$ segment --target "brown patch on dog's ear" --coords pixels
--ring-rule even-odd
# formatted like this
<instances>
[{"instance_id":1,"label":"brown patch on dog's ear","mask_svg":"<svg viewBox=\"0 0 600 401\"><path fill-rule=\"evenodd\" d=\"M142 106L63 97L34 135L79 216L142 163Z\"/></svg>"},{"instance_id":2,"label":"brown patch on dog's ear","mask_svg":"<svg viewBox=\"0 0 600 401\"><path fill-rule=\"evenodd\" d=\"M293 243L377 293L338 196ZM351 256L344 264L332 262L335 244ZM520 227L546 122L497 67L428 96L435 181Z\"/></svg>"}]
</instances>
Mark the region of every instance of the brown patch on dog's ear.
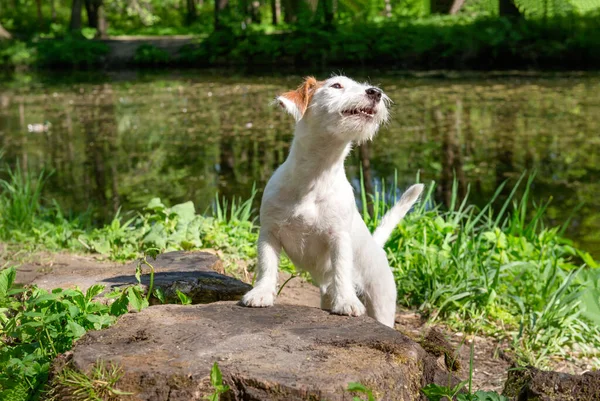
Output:
<instances>
[{"instance_id":1,"label":"brown patch on dog's ear","mask_svg":"<svg viewBox=\"0 0 600 401\"><path fill-rule=\"evenodd\" d=\"M303 83L298 89L284 93L278 98L280 105L296 118L296 121L300 120L306 111L315 92L323 83L317 80L313 77L307 77Z\"/></svg>"}]
</instances>

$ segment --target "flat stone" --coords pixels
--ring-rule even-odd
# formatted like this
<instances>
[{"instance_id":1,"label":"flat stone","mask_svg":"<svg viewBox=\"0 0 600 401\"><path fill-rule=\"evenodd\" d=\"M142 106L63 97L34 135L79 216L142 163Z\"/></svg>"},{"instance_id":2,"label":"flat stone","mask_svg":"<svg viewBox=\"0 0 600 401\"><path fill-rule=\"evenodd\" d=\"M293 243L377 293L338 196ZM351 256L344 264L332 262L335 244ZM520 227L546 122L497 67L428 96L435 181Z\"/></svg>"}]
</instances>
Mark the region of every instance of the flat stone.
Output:
<instances>
[{"instance_id":1,"label":"flat stone","mask_svg":"<svg viewBox=\"0 0 600 401\"><path fill-rule=\"evenodd\" d=\"M244 308L230 301L203 305L186 306L176 305L154 305L140 312L125 315L112 327L101 331L89 332L76 343L68 358L64 356L54 361L54 374L67 366L78 371L89 373L92 367L100 362L119 366L124 374L116 386L118 390L133 393L129 400L199 400L212 392L209 375L212 364L217 361L223 374L223 380L230 388L221 400L352 400L352 394L346 391L349 382L359 382L371 389L378 400L424 400L419 390L428 383L448 384L448 372L438 366L436 359L408 337L365 316L356 318L333 315L323 310L303 306L279 305L268 308ZM69 400L71 389L54 384L56 393Z\"/></svg>"},{"instance_id":2,"label":"flat stone","mask_svg":"<svg viewBox=\"0 0 600 401\"><path fill-rule=\"evenodd\" d=\"M161 288L168 302L176 302L178 289L192 299L192 303L206 303L224 300L239 300L252 286L217 272L223 270L219 258L211 253L195 251L177 251L158 255L155 261L151 257L147 260L155 268L154 281L154 288ZM29 262L17 268L17 282L34 285L49 290L56 288L71 288L77 286L84 290L95 284L105 285L107 291L120 287L138 284L135 275L137 262L122 264L101 262L85 256L58 254L51 263ZM150 281L149 267L144 265L141 280L143 287L147 288Z\"/></svg>"},{"instance_id":3,"label":"flat stone","mask_svg":"<svg viewBox=\"0 0 600 401\"><path fill-rule=\"evenodd\" d=\"M588 372L581 375L573 375L559 372L549 371L543 371L532 367L509 370L508 376L503 393L506 396L515 401L554 401L558 400L565 401L596 401L600 400L600 371Z\"/></svg>"}]
</instances>

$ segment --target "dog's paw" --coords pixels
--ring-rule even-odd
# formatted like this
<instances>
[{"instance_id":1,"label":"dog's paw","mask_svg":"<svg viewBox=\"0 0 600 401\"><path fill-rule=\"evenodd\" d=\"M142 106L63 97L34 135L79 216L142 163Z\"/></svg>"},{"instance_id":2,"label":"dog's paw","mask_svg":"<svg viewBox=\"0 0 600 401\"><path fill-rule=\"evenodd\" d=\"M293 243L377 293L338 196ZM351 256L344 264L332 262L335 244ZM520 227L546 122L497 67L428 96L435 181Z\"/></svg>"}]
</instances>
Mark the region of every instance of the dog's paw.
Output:
<instances>
[{"instance_id":1,"label":"dog's paw","mask_svg":"<svg viewBox=\"0 0 600 401\"><path fill-rule=\"evenodd\" d=\"M364 314L366 310L365 307L357 297L353 297L353 298L334 301L331 311L332 313L341 315L358 316Z\"/></svg>"},{"instance_id":2,"label":"dog's paw","mask_svg":"<svg viewBox=\"0 0 600 401\"><path fill-rule=\"evenodd\" d=\"M274 291L267 289L256 287L244 295L239 304L249 307L268 307L274 304L275 295Z\"/></svg>"}]
</instances>

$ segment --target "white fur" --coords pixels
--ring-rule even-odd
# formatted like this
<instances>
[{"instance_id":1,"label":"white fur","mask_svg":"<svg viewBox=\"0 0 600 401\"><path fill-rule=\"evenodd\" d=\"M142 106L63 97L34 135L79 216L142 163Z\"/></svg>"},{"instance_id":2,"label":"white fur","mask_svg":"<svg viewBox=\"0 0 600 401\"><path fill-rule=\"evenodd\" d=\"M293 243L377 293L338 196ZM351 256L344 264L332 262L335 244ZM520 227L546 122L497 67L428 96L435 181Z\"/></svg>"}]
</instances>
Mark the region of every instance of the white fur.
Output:
<instances>
[{"instance_id":1,"label":"white fur","mask_svg":"<svg viewBox=\"0 0 600 401\"><path fill-rule=\"evenodd\" d=\"M395 226L417 200L422 190L422 185L414 185L384 217L381 225L372 236L357 210L352 188L345 175L344 162L353 142L362 142L372 138L382 123L387 122L389 98L384 95L377 104L365 94L370 85L360 84L346 77L336 75L315 90L306 112L302 112L294 102L286 98L278 98L280 104L298 120L289 156L273 175L265 188L260 211L261 226L258 247L257 281L255 287L243 297L241 304L253 307L265 307L273 305L276 293L279 255L283 248L296 267L309 272L321 290L321 307L337 314L357 316L365 313L391 328L395 322L396 289L393 275L382 247ZM344 110L373 108L372 117L342 114ZM344 88L336 89L333 84L340 84Z\"/></svg>"}]
</instances>

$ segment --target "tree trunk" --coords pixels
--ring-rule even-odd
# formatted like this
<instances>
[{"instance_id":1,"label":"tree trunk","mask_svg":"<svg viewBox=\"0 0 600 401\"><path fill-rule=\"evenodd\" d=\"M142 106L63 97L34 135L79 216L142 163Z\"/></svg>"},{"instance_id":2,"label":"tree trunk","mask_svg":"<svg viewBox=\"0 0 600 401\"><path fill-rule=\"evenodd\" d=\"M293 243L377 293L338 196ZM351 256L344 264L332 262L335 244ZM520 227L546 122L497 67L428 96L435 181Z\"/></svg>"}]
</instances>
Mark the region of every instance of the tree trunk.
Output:
<instances>
[{"instance_id":1,"label":"tree trunk","mask_svg":"<svg viewBox=\"0 0 600 401\"><path fill-rule=\"evenodd\" d=\"M228 4L228 0L215 0L214 17L214 28L215 30L219 30L221 28L220 17L221 12L226 8Z\"/></svg>"},{"instance_id":2,"label":"tree trunk","mask_svg":"<svg viewBox=\"0 0 600 401\"><path fill-rule=\"evenodd\" d=\"M98 28L98 12L99 4L98 6L99 1L95 0L85 0L85 6L87 14L88 22L88 26L91 28Z\"/></svg>"},{"instance_id":3,"label":"tree trunk","mask_svg":"<svg viewBox=\"0 0 600 401\"><path fill-rule=\"evenodd\" d=\"M430 9L432 14L449 14L454 1L455 0L431 0L430 3Z\"/></svg>"},{"instance_id":4,"label":"tree trunk","mask_svg":"<svg viewBox=\"0 0 600 401\"><path fill-rule=\"evenodd\" d=\"M196 7L195 0L186 0L187 9L186 18L186 24L189 25L196 21L197 17L197 12Z\"/></svg>"},{"instance_id":5,"label":"tree trunk","mask_svg":"<svg viewBox=\"0 0 600 401\"><path fill-rule=\"evenodd\" d=\"M318 0L316 11L316 20L320 22L322 17L322 21L326 27L332 26L333 22L333 15L332 0Z\"/></svg>"},{"instance_id":6,"label":"tree trunk","mask_svg":"<svg viewBox=\"0 0 600 401\"><path fill-rule=\"evenodd\" d=\"M101 4L97 11L97 19L98 17L97 26L97 32L96 37L99 38L103 39L107 38L107 23L105 15L105 9L103 4Z\"/></svg>"},{"instance_id":7,"label":"tree trunk","mask_svg":"<svg viewBox=\"0 0 600 401\"><path fill-rule=\"evenodd\" d=\"M465 3L465 0L454 0L454 1L449 12L452 15L457 14Z\"/></svg>"},{"instance_id":8,"label":"tree trunk","mask_svg":"<svg viewBox=\"0 0 600 401\"><path fill-rule=\"evenodd\" d=\"M50 0L51 12L51 20L54 24L56 21L57 16L56 13L55 0Z\"/></svg>"},{"instance_id":9,"label":"tree trunk","mask_svg":"<svg viewBox=\"0 0 600 401\"><path fill-rule=\"evenodd\" d=\"M256 0L251 0L249 4L249 10L250 19L252 23L259 24L261 23L260 12L259 7L260 9L260 2Z\"/></svg>"},{"instance_id":10,"label":"tree trunk","mask_svg":"<svg viewBox=\"0 0 600 401\"><path fill-rule=\"evenodd\" d=\"M0 24L0 40L9 39L13 38L12 37L12 35L3 27L1 23Z\"/></svg>"},{"instance_id":11,"label":"tree trunk","mask_svg":"<svg viewBox=\"0 0 600 401\"><path fill-rule=\"evenodd\" d=\"M38 24L40 28L43 26L43 18L42 9L41 0L36 0L36 8L37 14Z\"/></svg>"},{"instance_id":12,"label":"tree trunk","mask_svg":"<svg viewBox=\"0 0 600 401\"><path fill-rule=\"evenodd\" d=\"M96 38L106 38L106 29L107 29L105 16L104 9L103 0L85 0L85 5L88 18L88 27L97 29Z\"/></svg>"},{"instance_id":13,"label":"tree trunk","mask_svg":"<svg viewBox=\"0 0 600 401\"><path fill-rule=\"evenodd\" d=\"M499 0L499 12L500 16L516 17L520 16L520 12L518 8L516 6L514 2L514 0Z\"/></svg>"},{"instance_id":14,"label":"tree trunk","mask_svg":"<svg viewBox=\"0 0 600 401\"><path fill-rule=\"evenodd\" d=\"M391 18L392 16L392 9L391 0L385 0L385 14L386 18ZM458 1L460 0L456 0Z\"/></svg>"},{"instance_id":15,"label":"tree trunk","mask_svg":"<svg viewBox=\"0 0 600 401\"><path fill-rule=\"evenodd\" d=\"M282 5L284 13L284 22L292 24L297 22L299 12L301 4L301 2L297 0L282 0Z\"/></svg>"},{"instance_id":16,"label":"tree trunk","mask_svg":"<svg viewBox=\"0 0 600 401\"><path fill-rule=\"evenodd\" d=\"M281 15L281 1L279 0L271 0L272 21L273 26L274 25L278 25L280 23Z\"/></svg>"},{"instance_id":17,"label":"tree trunk","mask_svg":"<svg viewBox=\"0 0 600 401\"><path fill-rule=\"evenodd\" d=\"M81 30L82 26L81 14L82 10L82 0L73 0L71 10L71 17L70 22L69 29L73 31L77 30Z\"/></svg>"}]
</instances>

